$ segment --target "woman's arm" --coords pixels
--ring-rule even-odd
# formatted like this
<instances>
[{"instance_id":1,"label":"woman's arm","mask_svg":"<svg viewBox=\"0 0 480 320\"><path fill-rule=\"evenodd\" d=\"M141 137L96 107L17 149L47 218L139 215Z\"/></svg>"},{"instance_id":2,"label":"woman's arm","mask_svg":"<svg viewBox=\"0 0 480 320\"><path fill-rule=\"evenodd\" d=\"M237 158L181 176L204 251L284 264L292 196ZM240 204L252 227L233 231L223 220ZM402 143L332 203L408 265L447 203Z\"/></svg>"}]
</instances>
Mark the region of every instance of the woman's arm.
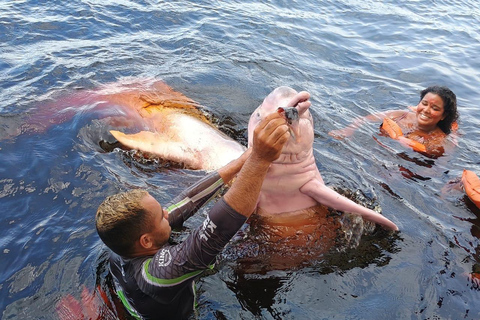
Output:
<instances>
[{"instance_id":1,"label":"woman's arm","mask_svg":"<svg viewBox=\"0 0 480 320\"><path fill-rule=\"evenodd\" d=\"M377 113L357 118L348 126L342 129L334 130L330 131L328 134L337 139L343 139L350 136L360 127L367 122L382 122L386 117L393 118L397 118L403 115L409 111L403 110L391 110L383 112Z\"/></svg>"}]
</instances>

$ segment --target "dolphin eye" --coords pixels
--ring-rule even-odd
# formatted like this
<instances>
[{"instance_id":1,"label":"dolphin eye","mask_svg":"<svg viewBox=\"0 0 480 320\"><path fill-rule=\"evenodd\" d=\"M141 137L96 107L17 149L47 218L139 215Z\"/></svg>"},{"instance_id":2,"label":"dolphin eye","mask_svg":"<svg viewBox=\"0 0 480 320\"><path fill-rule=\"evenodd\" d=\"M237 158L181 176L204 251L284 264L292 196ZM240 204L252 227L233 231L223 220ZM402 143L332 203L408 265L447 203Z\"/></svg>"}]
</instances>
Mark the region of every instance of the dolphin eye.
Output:
<instances>
[{"instance_id":1,"label":"dolphin eye","mask_svg":"<svg viewBox=\"0 0 480 320\"><path fill-rule=\"evenodd\" d=\"M260 112L257 112L257 116L259 119L260 115Z\"/></svg>"}]
</instances>

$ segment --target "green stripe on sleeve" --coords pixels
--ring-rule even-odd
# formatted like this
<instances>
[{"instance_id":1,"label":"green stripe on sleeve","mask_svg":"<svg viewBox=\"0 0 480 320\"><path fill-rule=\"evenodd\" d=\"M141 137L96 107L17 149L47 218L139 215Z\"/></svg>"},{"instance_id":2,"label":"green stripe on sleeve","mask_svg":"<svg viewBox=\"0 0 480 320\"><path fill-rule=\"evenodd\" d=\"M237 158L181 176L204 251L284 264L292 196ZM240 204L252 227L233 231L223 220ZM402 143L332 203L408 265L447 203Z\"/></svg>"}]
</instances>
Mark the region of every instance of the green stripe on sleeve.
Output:
<instances>
[{"instance_id":1,"label":"green stripe on sleeve","mask_svg":"<svg viewBox=\"0 0 480 320\"><path fill-rule=\"evenodd\" d=\"M151 258L147 260L146 260L143 265L143 275L148 283L158 286L173 286L198 275L204 271L205 270L199 270L188 273L185 274L179 277L171 279L163 279L155 277L148 272L148 268L152 260ZM215 265L210 265L209 264L208 269L213 269Z\"/></svg>"}]
</instances>

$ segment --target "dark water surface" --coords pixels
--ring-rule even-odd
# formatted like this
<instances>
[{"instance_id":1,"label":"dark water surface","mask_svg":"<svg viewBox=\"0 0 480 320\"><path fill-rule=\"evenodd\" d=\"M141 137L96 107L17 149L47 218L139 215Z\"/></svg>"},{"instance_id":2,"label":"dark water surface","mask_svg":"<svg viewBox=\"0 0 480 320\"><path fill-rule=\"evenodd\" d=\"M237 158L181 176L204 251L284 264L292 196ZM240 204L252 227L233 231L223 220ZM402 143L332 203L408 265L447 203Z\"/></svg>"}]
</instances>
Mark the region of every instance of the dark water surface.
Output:
<instances>
[{"instance_id":1,"label":"dark water surface","mask_svg":"<svg viewBox=\"0 0 480 320\"><path fill-rule=\"evenodd\" d=\"M316 126L315 148L317 163L328 185L361 191L402 229L398 237L375 234L364 238L357 249L324 256L302 268L246 273L248 266L225 257L214 272L202 278L199 284L199 319L480 319L480 290L466 277L480 262L480 211L459 191L439 192L450 181L459 178L464 168L480 173L479 111L480 53L480 10L477 1L304 1L61 1L0 1L0 206L0 314L2 319L60 319L59 304L75 300L98 311L93 317L80 306L77 313L93 318L103 309L102 319L116 319L115 308L107 308L96 288L106 289L105 250L94 229L94 213L106 195L133 187L146 187L163 204L203 173L166 167L160 163L140 161L121 151L106 152L98 142L112 142L106 123L85 111L75 109L73 117L42 132L33 133L24 116L38 114L50 102L82 90L125 79L157 78L202 104L214 116L221 128L243 143L249 115L272 89L282 84L311 92ZM340 142L327 135L329 131L347 125L354 117L378 111L418 104L418 91L432 84L448 85L457 95L461 117L458 145L454 153L433 160L399 146L395 141L379 136L377 125L364 126L351 138ZM404 177L406 170L414 174L413 178ZM199 223L201 215L190 223Z\"/></svg>"}]
</instances>

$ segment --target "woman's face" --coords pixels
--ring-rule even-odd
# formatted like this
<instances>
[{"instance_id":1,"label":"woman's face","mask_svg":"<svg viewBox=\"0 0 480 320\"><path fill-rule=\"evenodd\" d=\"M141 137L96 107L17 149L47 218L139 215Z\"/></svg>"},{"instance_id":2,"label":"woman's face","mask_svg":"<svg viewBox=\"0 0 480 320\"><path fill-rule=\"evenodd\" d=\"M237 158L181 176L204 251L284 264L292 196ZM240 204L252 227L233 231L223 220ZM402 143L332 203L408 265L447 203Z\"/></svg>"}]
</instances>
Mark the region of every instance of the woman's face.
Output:
<instances>
[{"instance_id":1,"label":"woman's face","mask_svg":"<svg viewBox=\"0 0 480 320\"><path fill-rule=\"evenodd\" d=\"M439 95L429 92L422 99L417 106L416 114L418 127L422 130L426 131L430 131L436 128L439 121L443 120L445 118L444 109L444 105L443 101Z\"/></svg>"}]
</instances>

